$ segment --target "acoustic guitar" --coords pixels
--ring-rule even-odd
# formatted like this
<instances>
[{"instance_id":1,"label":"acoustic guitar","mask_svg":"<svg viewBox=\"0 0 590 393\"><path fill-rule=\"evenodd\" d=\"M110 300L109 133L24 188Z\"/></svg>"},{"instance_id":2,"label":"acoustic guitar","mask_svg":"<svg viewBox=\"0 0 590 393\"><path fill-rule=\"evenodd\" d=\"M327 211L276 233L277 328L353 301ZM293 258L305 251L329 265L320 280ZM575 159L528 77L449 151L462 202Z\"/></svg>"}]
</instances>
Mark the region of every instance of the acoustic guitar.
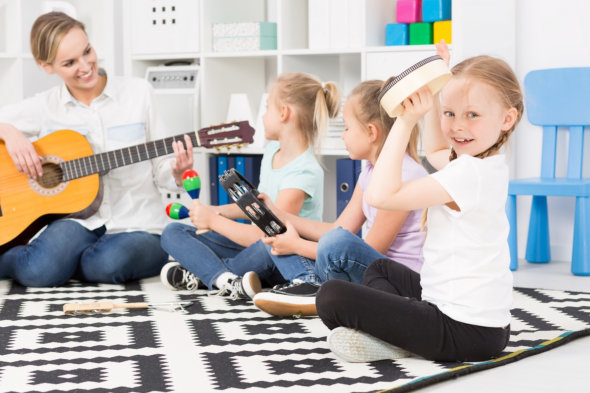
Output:
<instances>
[{"instance_id":1,"label":"acoustic guitar","mask_svg":"<svg viewBox=\"0 0 590 393\"><path fill-rule=\"evenodd\" d=\"M42 160L43 175L34 180L17 171L14 163L8 153L4 142L0 140L0 253L18 244L25 244L44 226L56 219L81 212L87 213L78 217L89 216L97 210L101 199L99 175L113 169L173 153L172 142L177 140L184 141L184 134L166 138L99 154L94 154L89 143L83 135L71 130L58 130L32 143ZM189 133L194 147L218 148L243 145L253 142L254 130L247 121L243 121L213 126Z\"/></svg>"}]
</instances>

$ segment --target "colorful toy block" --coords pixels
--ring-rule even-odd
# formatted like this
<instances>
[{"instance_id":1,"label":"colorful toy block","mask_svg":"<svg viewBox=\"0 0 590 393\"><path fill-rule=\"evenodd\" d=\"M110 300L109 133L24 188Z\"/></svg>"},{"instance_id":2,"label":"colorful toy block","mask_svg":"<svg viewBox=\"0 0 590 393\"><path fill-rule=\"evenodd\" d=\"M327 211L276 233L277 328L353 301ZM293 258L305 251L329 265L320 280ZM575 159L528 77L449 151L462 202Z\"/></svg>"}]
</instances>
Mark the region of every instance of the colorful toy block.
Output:
<instances>
[{"instance_id":1,"label":"colorful toy block","mask_svg":"<svg viewBox=\"0 0 590 393\"><path fill-rule=\"evenodd\" d=\"M439 43L443 38L447 44L452 44L452 23L450 19L445 21L438 21L433 23L433 43Z\"/></svg>"},{"instance_id":2,"label":"colorful toy block","mask_svg":"<svg viewBox=\"0 0 590 393\"><path fill-rule=\"evenodd\" d=\"M452 0L422 0L422 22L433 22L445 20L451 20Z\"/></svg>"},{"instance_id":3,"label":"colorful toy block","mask_svg":"<svg viewBox=\"0 0 590 393\"><path fill-rule=\"evenodd\" d=\"M385 45L389 46L400 45L409 45L408 30L408 24L402 23L391 23L386 25Z\"/></svg>"},{"instance_id":4,"label":"colorful toy block","mask_svg":"<svg viewBox=\"0 0 590 393\"><path fill-rule=\"evenodd\" d=\"M423 23L413 23L409 24L409 45L421 45L432 44L433 40L432 23L425 22Z\"/></svg>"},{"instance_id":5,"label":"colorful toy block","mask_svg":"<svg viewBox=\"0 0 590 393\"><path fill-rule=\"evenodd\" d=\"M421 0L398 0L396 4L396 21L399 23L415 23L421 21Z\"/></svg>"}]
</instances>

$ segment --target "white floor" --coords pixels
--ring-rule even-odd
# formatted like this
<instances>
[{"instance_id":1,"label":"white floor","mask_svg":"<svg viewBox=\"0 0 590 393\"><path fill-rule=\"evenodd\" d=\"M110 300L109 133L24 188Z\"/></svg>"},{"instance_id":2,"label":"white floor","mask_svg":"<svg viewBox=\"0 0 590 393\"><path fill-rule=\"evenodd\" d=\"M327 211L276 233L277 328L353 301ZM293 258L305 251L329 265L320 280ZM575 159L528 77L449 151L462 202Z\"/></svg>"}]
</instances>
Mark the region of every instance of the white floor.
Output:
<instances>
[{"instance_id":1,"label":"white floor","mask_svg":"<svg viewBox=\"0 0 590 393\"><path fill-rule=\"evenodd\" d=\"M590 336L586 336L544 353L527 358L508 365L460 377L455 380L443 382L421 389L419 393L459 393L463 392L492 393L521 393L525 392L546 393L562 392L567 393L590 393ZM590 278L571 275L569 262L551 262L547 264L531 264L521 260L519 268L514 274L515 287L524 287L569 290L575 291L590 292Z\"/></svg>"}]
</instances>

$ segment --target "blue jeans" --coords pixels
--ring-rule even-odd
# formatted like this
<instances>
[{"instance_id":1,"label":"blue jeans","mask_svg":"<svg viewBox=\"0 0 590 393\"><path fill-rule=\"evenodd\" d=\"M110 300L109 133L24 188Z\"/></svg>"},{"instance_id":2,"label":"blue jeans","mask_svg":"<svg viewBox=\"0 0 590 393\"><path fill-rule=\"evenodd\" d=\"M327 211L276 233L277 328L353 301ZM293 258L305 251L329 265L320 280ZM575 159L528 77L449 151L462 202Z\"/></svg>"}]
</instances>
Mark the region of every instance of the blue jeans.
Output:
<instances>
[{"instance_id":1,"label":"blue jeans","mask_svg":"<svg viewBox=\"0 0 590 393\"><path fill-rule=\"evenodd\" d=\"M196 276L211 289L217 278L224 272L230 272L242 277L248 271L255 271L265 285L274 285L285 281L271 259L270 255L261 239L248 247L243 247L224 236L212 231L197 235L195 227L180 223L169 223L162 233L161 244L166 251L184 267Z\"/></svg>"},{"instance_id":2,"label":"blue jeans","mask_svg":"<svg viewBox=\"0 0 590 393\"><path fill-rule=\"evenodd\" d=\"M110 234L105 234L104 226L92 232L73 220L59 220L52 223L36 238L27 245L16 246L0 255L0 278L12 278L24 286L37 287L48 287L61 285L71 278L76 278L86 282L119 283L157 275L169 257L160 246L160 236L141 231Z\"/></svg>"},{"instance_id":3,"label":"blue jeans","mask_svg":"<svg viewBox=\"0 0 590 393\"><path fill-rule=\"evenodd\" d=\"M315 268L316 275L323 282L333 279L338 279L357 283L361 283L366 269L373 261L387 257L373 248L362 239L349 231L339 227L324 234L319 240Z\"/></svg>"},{"instance_id":4,"label":"blue jeans","mask_svg":"<svg viewBox=\"0 0 590 393\"><path fill-rule=\"evenodd\" d=\"M322 284L315 272L315 261L311 259L295 254L283 255L272 255L270 251L271 247L266 245L266 249L269 256L271 257L274 264L286 281L292 282L295 278L306 282L310 282L318 284Z\"/></svg>"}]
</instances>

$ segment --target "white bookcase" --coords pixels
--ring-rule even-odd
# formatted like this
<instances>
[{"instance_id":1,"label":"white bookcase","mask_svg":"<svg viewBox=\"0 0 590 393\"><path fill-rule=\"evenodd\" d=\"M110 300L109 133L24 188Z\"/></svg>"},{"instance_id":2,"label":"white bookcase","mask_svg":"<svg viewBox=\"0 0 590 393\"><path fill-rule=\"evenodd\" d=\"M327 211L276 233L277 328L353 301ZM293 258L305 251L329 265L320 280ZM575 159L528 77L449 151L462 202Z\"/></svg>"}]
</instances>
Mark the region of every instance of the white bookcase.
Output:
<instances>
[{"instance_id":1,"label":"white bookcase","mask_svg":"<svg viewBox=\"0 0 590 393\"><path fill-rule=\"evenodd\" d=\"M317 75L324 81L336 81L345 95L361 80L376 78L384 79L403 70L417 61L434 53L434 45L385 47L385 24L395 22L395 0L99 0L62 0L74 6L78 18L86 23L89 36L101 59L102 66L113 73L145 77L147 68L172 61L184 61L200 65L200 127L225 122L231 93L247 94L254 120L258 112L261 99L271 82L283 72L302 71ZM45 4L55 2L40 0L0 0L0 105L10 103L44 89L57 82L38 69L29 52L28 36L32 20L44 10ZM452 63L469 56L485 53L501 57L514 66L516 0L454 0L452 12ZM212 24L220 22L277 22L277 50L222 53L212 51ZM346 19L349 27L347 45L336 48L309 49L310 31L309 12L314 2L335 7L347 5L354 12L334 14ZM324 220L335 220L336 183L335 159L347 156L344 149L321 149L326 169ZM197 153L197 167L207 166L206 153ZM261 147L246 147L242 153L262 153ZM198 170L206 183L208 170Z\"/></svg>"}]
</instances>

